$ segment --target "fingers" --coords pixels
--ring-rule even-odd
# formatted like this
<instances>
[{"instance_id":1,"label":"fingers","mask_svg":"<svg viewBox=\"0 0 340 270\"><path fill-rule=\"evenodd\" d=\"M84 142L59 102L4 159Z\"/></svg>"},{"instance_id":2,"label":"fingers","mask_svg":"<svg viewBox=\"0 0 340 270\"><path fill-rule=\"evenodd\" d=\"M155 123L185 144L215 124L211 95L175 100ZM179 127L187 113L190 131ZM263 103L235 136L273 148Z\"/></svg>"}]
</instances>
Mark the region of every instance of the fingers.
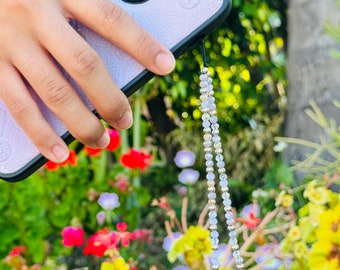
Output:
<instances>
[{"instance_id":1,"label":"fingers","mask_svg":"<svg viewBox=\"0 0 340 270\"><path fill-rule=\"evenodd\" d=\"M8 64L0 61L0 96L16 121L25 131L28 136L37 147L42 154L47 158L55 162L61 162L68 158L69 152L67 147L63 141L54 131L49 125L41 114L36 104L30 95L26 87L16 69Z\"/></svg>"},{"instance_id":2,"label":"fingers","mask_svg":"<svg viewBox=\"0 0 340 270\"><path fill-rule=\"evenodd\" d=\"M6 27L7 31L3 28L8 46L4 46L0 52L0 96L10 110L16 120L45 157L55 162L60 162L64 160L68 152L65 144L53 130L43 117L22 80L21 75L25 78L49 108L61 119L73 136L82 142L95 148L105 147L109 141L108 135L100 121L92 114L54 63L53 58L61 65L83 90L102 118L112 126L118 129L126 129L132 125L132 115L130 106L126 97L113 81L104 63L97 54L78 34L68 23L66 17L74 18L100 34L114 44L124 50L152 72L162 75L171 72L175 64L174 56L168 50L145 31L131 18L124 11L107 0L56 0L44 1L36 1L20 2L19 7L25 2L24 8L16 9L16 16L12 16L13 12L3 12L1 16L7 18L3 23L10 21Z\"/></svg>"},{"instance_id":3,"label":"fingers","mask_svg":"<svg viewBox=\"0 0 340 270\"><path fill-rule=\"evenodd\" d=\"M114 4L109 0L77 0L69 1L65 0L65 5L73 17L93 30L98 33L117 46L122 49L133 57L145 67L156 74L163 75L170 73L174 69L175 63L175 59L169 50L149 34L119 7Z\"/></svg>"},{"instance_id":4,"label":"fingers","mask_svg":"<svg viewBox=\"0 0 340 270\"><path fill-rule=\"evenodd\" d=\"M59 14L54 15L50 14L49 19L51 28L43 28L39 33L39 37L46 48L83 90L102 118L112 126L118 129L124 129L129 128L132 124L132 115L130 106L127 98L113 81L104 63L96 52L89 46L87 42L78 35L65 19L61 19Z\"/></svg>"},{"instance_id":5,"label":"fingers","mask_svg":"<svg viewBox=\"0 0 340 270\"><path fill-rule=\"evenodd\" d=\"M64 123L71 134L85 144L89 145L96 148L101 148L106 146L109 142L109 138L105 129L99 120L86 106L79 97L75 91L63 76L49 56L38 46L34 43L28 40L22 39L21 43L26 49L20 53L12 56L12 62L26 79L44 102L60 119ZM29 127L24 131L36 132L36 129ZM33 118L29 121L34 121Z\"/></svg>"}]
</instances>

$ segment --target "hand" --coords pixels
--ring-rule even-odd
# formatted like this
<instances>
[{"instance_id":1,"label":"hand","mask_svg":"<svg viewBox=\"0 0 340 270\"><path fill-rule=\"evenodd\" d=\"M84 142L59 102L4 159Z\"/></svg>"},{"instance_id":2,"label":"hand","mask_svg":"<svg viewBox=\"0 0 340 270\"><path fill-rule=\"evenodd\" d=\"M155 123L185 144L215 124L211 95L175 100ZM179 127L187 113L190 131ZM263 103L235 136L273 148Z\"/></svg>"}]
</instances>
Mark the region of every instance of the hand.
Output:
<instances>
[{"instance_id":1,"label":"hand","mask_svg":"<svg viewBox=\"0 0 340 270\"><path fill-rule=\"evenodd\" d=\"M98 55L78 34L69 24L69 19L75 19L85 25L128 53L148 69L153 72L160 75L168 74L174 68L175 62L174 58L168 50L145 31L119 7L106 0L0 0L0 41L0 97L6 105L17 122L45 157L55 162L62 162L67 158L69 152L66 145L49 125L41 114L36 104L28 92L28 84L33 88L43 101L61 120L73 136L83 143L95 148L104 148L109 142L109 137L104 126L79 98L76 92L55 65L54 59L64 68L83 90L97 111L104 120L117 129L125 129L130 127L132 123L131 109L126 97L112 80L103 62Z\"/></svg>"}]
</instances>

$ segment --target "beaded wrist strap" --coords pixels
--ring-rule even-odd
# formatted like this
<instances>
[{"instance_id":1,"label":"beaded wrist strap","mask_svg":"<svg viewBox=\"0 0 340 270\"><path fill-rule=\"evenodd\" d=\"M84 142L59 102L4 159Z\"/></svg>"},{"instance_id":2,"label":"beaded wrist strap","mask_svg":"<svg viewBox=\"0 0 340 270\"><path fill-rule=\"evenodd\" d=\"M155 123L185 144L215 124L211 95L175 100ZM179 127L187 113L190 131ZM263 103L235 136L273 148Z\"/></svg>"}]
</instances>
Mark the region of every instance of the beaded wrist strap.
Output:
<instances>
[{"instance_id":1,"label":"beaded wrist strap","mask_svg":"<svg viewBox=\"0 0 340 270\"><path fill-rule=\"evenodd\" d=\"M226 172L222 145L219 133L219 127L216 109L213 84L209 73L205 48L203 40L201 43L204 66L201 71L200 80L200 101L201 99L200 109L202 113L202 123L204 135L203 137L203 141L206 164L206 173L208 197L209 223L209 227L212 244L212 250L211 269L216 270L220 268L218 247L219 245L219 238L216 199L217 198L215 180L218 175L220 189L222 196L228 234L236 269L244 269L244 262L240 253L235 226L235 219L232 210L232 203L229 192L228 179Z\"/></svg>"}]
</instances>

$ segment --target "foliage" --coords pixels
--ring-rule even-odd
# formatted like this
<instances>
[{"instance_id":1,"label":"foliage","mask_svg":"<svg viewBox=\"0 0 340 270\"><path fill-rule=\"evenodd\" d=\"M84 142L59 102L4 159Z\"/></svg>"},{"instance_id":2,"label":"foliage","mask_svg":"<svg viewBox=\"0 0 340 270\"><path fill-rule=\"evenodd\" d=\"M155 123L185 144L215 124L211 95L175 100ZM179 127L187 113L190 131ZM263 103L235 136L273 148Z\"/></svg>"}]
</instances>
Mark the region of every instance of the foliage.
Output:
<instances>
[{"instance_id":1,"label":"foliage","mask_svg":"<svg viewBox=\"0 0 340 270\"><path fill-rule=\"evenodd\" d=\"M279 135L282 124L286 103L285 45L286 41L286 6L285 1L266 1L252 0L250 1L233 1L233 7L228 20L206 38L206 45L210 68L210 72L214 77L214 85L217 90L216 99L221 128L225 141L230 142L225 148L234 150L227 155L231 157L228 170L238 176L238 180L253 183L257 186L262 185L263 173L272 163L276 156L271 150L274 144L272 137ZM190 148L197 154L199 159L203 162L200 139L201 133L198 90L199 86L199 73L201 60L200 48L194 48L178 61L176 69L172 74L163 78L158 77L145 86L143 90L149 114L145 116L147 120L151 120L154 126L153 138L160 148L168 163L172 162L175 153L181 148ZM254 171L253 161L260 163L258 170ZM240 149L233 149L240 145Z\"/></svg>"},{"instance_id":2,"label":"foliage","mask_svg":"<svg viewBox=\"0 0 340 270\"><path fill-rule=\"evenodd\" d=\"M307 109L306 112L310 118L320 126L324 130L328 137L320 138L320 143L316 143L296 138L285 138L279 137L275 140L293 144L301 145L313 149L313 152L308 155L306 159L301 162L296 161L292 161L293 165L291 169L294 170L298 170L302 172L308 173L308 175L315 175L326 174L331 175L339 173L340 138L339 127L334 119L327 119L314 101L310 101L311 109ZM340 102L334 99L334 105L340 108Z\"/></svg>"},{"instance_id":3,"label":"foliage","mask_svg":"<svg viewBox=\"0 0 340 270\"><path fill-rule=\"evenodd\" d=\"M24 267L31 269L71 269L85 266L89 269L111 269L136 266L140 269L168 269L173 266L167 259L167 254L159 248L166 236L163 226L170 219L170 226L178 214L185 216L188 224L203 223L206 198L203 176L204 166L202 147L200 114L198 108L199 71L202 55L196 47L178 60L175 72L168 76L155 78L131 98L134 110L135 124L130 132L119 132L119 143L115 142L106 150L90 149L76 142L69 147L74 151L66 164L48 164L25 181L13 184L1 182L0 219L0 257L5 258L0 264L1 269ZM239 208L247 202L253 189L263 185L264 177L270 178L275 188L275 167L270 175L264 173L273 163L276 156L273 137L279 134L285 110L285 98L286 78L285 74L286 6L285 1L235 0L228 21L206 38L206 45L215 87L218 91L216 97L223 139L226 143L226 157L232 191L232 197ZM119 246L115 252L101 256L86 256L83 251L92 236L120 233L117 224L126 224L128 229L123 233L135 233L147 227L153 234L153 241L147 243L132 240L129 247ZM64 246L62 233L65 228L73 228L72 232L84 231L84 245L72 247ZM181 149L190 149L194 154L195 162L183 167L176 165L174 158ZM249 239L247 249L250 261L254 253L254 241ZM253 239L254 232L244 224L239 229ZM171 212L153 206L169 201ZM181 203L186 197L191 201L183 215ZM270 204L261 206L262 211L273 211ZM106 196L112 198L108 203L99 199ZM254 222L259 226L267 226L268 224ZM113 132L111 137L117 139L117 133ZM241 225L249 217L242 217ZM70 235L78 240L78 234ZM269 197L268 202L273 202L273 197ZM115 199L117 193L119 204ZM135 163L137 157L140 162Z\"/></svg>"}]
</instances>

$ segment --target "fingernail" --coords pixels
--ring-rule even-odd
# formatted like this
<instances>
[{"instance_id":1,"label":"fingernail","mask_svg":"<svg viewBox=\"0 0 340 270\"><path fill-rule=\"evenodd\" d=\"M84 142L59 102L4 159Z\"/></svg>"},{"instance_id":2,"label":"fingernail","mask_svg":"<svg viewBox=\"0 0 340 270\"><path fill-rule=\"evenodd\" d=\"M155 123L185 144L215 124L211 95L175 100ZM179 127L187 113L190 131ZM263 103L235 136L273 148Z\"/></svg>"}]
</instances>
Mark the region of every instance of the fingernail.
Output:
<instances>
[{"instance_id":1,"label":"fingernail","mask_svg":"<svg viewBox=\"0 0 340 270\"><path fill-rule=\"evenodd\" d=\"M156 56L156 64L159 69L163 72L165 73L169 73L174 69L176 61L173 55L169 53L161 52Z\"/></svg>"},{"instance_id":2,"label":"fingernail","mask_svg":"<svg viewBox=\"0 0 340 270\"><path fill-rule=\"evenodd\" d=\"M119 129L127 129L131 127L133 123L133 118L131 110L127 111L116 121L116 127Z\"/></svg>"},{"instance_id":3,"label":"fingernail","mask_svg":"<svg viewBox=\"0 0 340 270\"><path fill-rule=\"evenodd\" d=\"M55 158L56 158L56 162L62 162L66 160L69 156L69 152L68 148L62 146L58 144L54 146L52 150L53 153Z\"/></svg>"},{"instance_id":4,"label":"fingernail","mask_svg":"<svg viewBox=\"0 0 340 270\"><path fill-rule=\"evenodd\" d=\"M96 146L99 148L104 148L109 144L110 140L110 138L107 132L106 131L98 141L97 140Z\"/></svg>"}]
</instances>

